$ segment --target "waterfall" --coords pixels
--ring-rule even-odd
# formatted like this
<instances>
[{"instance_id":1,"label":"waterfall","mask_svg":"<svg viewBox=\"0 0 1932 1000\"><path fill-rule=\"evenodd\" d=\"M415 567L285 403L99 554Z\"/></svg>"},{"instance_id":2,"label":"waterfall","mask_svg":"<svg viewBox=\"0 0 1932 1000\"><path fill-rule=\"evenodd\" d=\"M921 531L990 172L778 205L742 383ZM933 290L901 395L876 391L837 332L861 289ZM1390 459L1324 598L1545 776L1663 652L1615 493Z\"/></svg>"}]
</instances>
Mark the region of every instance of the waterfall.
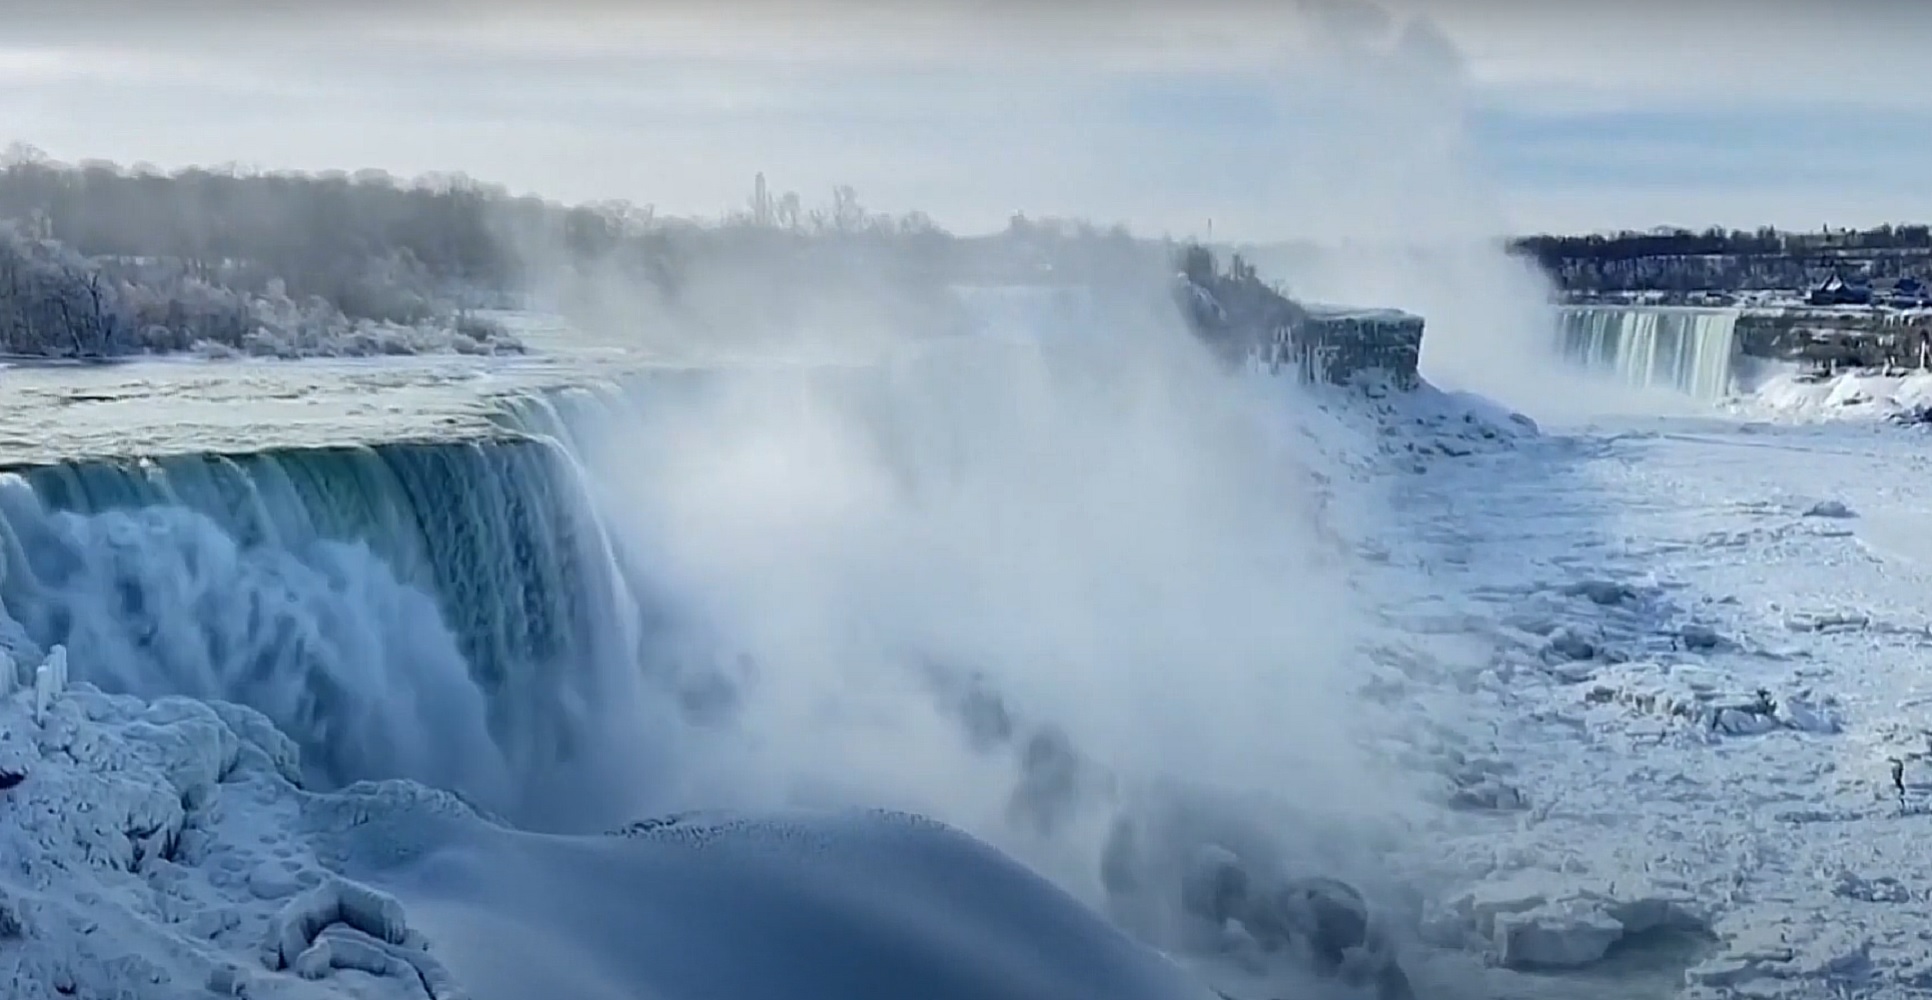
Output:
<instances>
[{"instance_id":1,"label":"waterfall","mask_svg":"<svg viewBox=\"0 0 1932 1000\"><path fill-rule=\"evenodd\" d=\"M1577 306L1558 309L1559 352L1567 361L1589 370L1611 373L1630 386L1671 389L1703 399L1720 399L1734 390L1736 350L1735 327L1740 314L1736 309L1676 307Z\"/></svg>"},{"instance_id":2,"label":"waterfall","mask_svg":"<svg viewBox=\"0 0 1932 1000\"><path fill-rule=\"evenodd\" d=\"M264 712L297 742L310 778L324 786L368 778L413 777L462 791L496 808L508 789L592 752L578 744L590 714L622 702L649 649L641 580L607 533L565 442L527 433L496 439L80 461L12 470L0 481L0 646L29 662L56 643L70 648L77 680L148 697L178 694L243 702Z\"/></svg>"}]
</instances>

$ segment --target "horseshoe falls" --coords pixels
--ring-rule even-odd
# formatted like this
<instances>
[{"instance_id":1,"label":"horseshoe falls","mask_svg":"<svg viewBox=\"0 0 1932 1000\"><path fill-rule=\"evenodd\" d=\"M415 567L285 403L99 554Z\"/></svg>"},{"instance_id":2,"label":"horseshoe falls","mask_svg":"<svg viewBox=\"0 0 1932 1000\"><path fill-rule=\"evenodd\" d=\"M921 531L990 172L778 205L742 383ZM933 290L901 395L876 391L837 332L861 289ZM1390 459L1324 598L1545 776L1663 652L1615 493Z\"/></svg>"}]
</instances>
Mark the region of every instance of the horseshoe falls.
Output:
<instances>
[{"instance_id":1,"label":"horseshoe falls","mask_svg":"<svg viewBox=\"0 0 1932 1000\"><path fill-rule=\"evenodd\" d=\"M1557 313L1559 353L1572 365L1611 376L1633 387L1670 389L1702 399L1719 399L1734 391L1737 344L1733 333L1740 314L1736 309L1674 307L1592 306L1562 306Z\"/></svg>"}]
</instances>

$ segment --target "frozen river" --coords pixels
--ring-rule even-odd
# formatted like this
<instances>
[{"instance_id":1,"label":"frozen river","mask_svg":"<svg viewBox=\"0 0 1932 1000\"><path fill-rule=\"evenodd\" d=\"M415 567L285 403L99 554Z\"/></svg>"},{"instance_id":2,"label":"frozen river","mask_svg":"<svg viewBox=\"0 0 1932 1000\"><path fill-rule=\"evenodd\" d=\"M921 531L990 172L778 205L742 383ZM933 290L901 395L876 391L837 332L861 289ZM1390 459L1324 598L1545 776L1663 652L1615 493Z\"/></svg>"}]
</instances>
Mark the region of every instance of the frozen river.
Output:
<instances>
[{"instance_id":1,"label":"frozen river","mask_svg":"<svg viewBox=\"0 0 1932 1000\"><path fill-rule=\"evenodd\" d=\"M1371 587L1418 653L1412 691L1438 721L1458 720L1437 751L1522 796L1504 809L1443 824L1444 846L1415 863L1468 881L1460 919L1443 922L1442 936L1467 936L1468 924L1544 927L1549 950L1589 954L1620 936L1600 918L1642 905L1684 917L1640 940L1611 943L1605 962L1557 982L1485 969L1496 995L1675 996L1688 985L1695 996L1919 996L1932 982L1932 856L1925 849L1932 811L1932 460L1921 432L1866 423L1774 426L1724 420L1605 422L1437 468L1398 489L1387 548L1397 556ZM1903 797L1893 786L1891 760L1902 762Z\"/></svg>"}]
</instances>

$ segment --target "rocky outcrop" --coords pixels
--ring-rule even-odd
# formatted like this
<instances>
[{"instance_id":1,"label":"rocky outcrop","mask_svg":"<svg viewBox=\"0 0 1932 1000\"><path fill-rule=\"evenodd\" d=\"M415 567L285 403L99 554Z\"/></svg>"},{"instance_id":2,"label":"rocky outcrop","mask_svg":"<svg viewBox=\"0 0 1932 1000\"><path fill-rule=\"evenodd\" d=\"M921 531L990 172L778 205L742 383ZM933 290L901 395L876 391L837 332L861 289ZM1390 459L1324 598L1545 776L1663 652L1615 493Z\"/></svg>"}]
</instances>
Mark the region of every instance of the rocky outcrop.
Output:
<instances>
[{"instance_id":1,"label":"rocky outcrop","mask_svg":"<svg viewBox=\"0 0 1932 1000\"><path fill-rule=\"evenodd\" d=\"M1208 250L1195 246L1185 253L1175 295L1191 328L1229 364L1261 366L1271 372L1293 371L1305 382L1350 384L1371 373L1380 373L1401 389L1413 388L1419 381L1419 359L1424 323L1423 318L1394 309L1366 309L1296 302L1278 287L1261 281L1253 268L1236 255L1223 273Z\"/></svg>"}]
</instances>

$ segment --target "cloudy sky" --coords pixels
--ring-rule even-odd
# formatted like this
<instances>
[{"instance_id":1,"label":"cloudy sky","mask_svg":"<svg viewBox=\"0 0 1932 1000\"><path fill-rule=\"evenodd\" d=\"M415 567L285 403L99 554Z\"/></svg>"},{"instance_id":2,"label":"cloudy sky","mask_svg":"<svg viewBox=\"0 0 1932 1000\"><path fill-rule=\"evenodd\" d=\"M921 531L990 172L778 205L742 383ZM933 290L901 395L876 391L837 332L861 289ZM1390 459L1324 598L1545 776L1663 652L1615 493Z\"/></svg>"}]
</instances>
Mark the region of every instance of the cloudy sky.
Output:
<instances>
[{"instance_id":1,"label":"cloudy sky","mask_svg":"<svg viewBox=\"0 0 1932 1000\"><path fill-rule=\"evenodd\" d=\"M923 209L956 230L993 229L1014 211L1130 222L1138 229L1259 239L1404 231L1509 231L1773 224L1803 228L1932 218L1932 3L1921 0L1389 0L1379 7L1352 0L769 0L502 3L423 0L235 3L225 0L0 0L0 141L25 141L59 157L308 169L378 167L406 174L452 170L569 201L620 197L678 214L714 215L744 203L756 171L813 202L844 182L877 210Z\"/></svg>"}]
</instances>

